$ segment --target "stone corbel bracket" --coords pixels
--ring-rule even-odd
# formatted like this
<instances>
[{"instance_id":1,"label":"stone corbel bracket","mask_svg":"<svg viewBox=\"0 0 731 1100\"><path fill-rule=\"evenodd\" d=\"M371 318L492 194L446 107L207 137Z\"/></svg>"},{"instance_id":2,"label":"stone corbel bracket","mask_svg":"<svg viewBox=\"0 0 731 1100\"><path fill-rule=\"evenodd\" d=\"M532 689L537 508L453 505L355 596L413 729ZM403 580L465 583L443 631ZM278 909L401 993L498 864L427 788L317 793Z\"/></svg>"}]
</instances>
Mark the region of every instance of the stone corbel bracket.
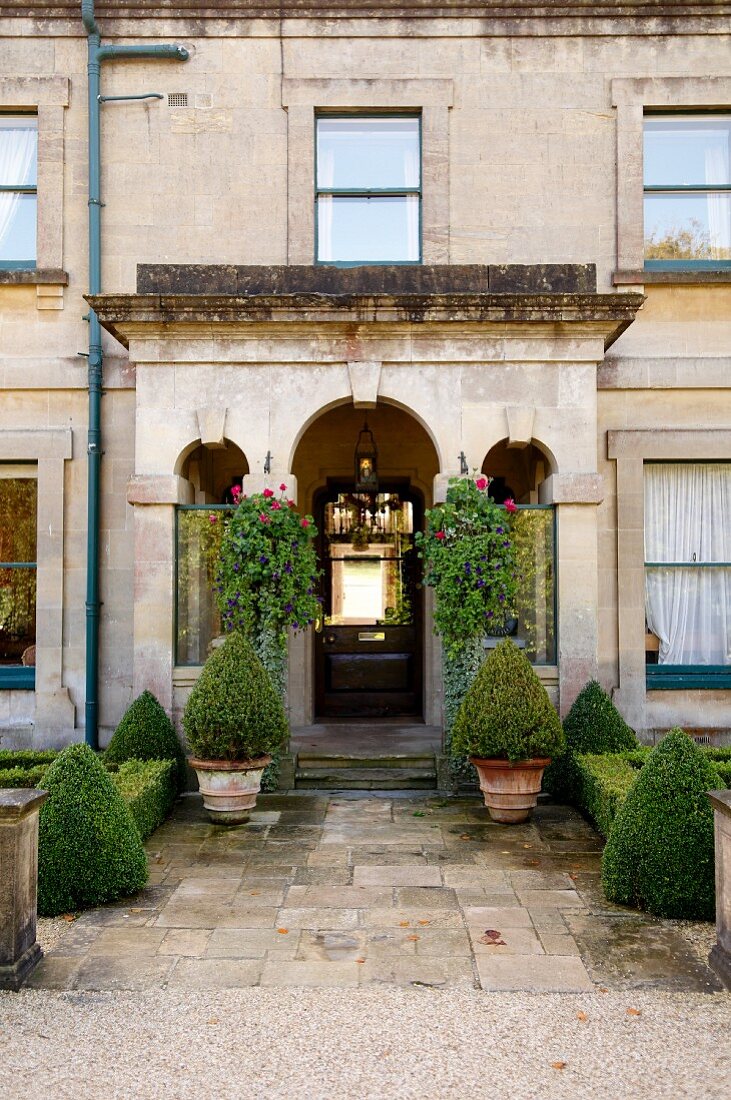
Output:
<instances>
[{"instance_id":1,"label":"stone corbel bracket","mask_svg":"<svg viewBox=\"0 0 731 1100\"><path fill-rule=\"evenodd\" d=\"M368 409L376 407L380 385L382 363L378 361L351 361L347 364L353 403L354 407Z\"/></svg>"},{"instance_id":2,"label":"stone corbel bracket","mask_svg":"<svg viewBox=\"0 0 731 1100\"><path fill-rule=\"evenodd\" d=\"M199 433L202 445L209 449L224 449L226 445L225 440L225 428L227 412L227 407L217 406L205 406L196 410L196 414Z\"/></svg>"},{"instance_id":3,"label":"stone corbel bracket","mask_svg":"<svg viewBox=\"0 0 731 1100\"><path fill-rule=\"evenodd\" d=\"M127 500L130 505L168 505L193 504L193 486L188 480L176 475L135 475L128 481L127 492Z\"/></svg>"}]
</instances>

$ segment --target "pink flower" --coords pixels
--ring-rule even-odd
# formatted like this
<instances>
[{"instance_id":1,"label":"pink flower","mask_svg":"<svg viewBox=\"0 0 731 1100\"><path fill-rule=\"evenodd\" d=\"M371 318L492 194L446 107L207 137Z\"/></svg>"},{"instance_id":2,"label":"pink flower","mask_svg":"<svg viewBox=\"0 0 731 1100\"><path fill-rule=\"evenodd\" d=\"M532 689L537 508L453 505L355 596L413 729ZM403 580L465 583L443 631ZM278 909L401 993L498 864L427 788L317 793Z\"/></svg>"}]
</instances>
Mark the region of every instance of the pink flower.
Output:
<instances>
[{"instance_id":1,"label":"pink flower","mask_svg":"<svg viewBox=\"0 0 731 1100\"><path fill-rule=\"evenodd\" d=\"M217 522L217 516L213 514L209 514L209 520L210 524L216 524Z\"/></svg>"},{"instance_id":2,"label":"pink flower","mask_svg":"<svg viewBox=\"0 0 731 1100\"><path fill-rule=\"evenodd\" d=\"M267 488L263 490L263 494L262 495L266 498L270 498L274 496L274 491L268 488Z\"/></svg>"},{"instance_id":3,"label":"pink flower","mask_svg":"<svg viewBox=\"0 0 731 1100\"><path fill-rule=\"evenodd\" d=\"M290 509L295 509L296 505L295 501L290 499L291 500L287 500L287 504Z\"/></svg>"},{"instance_id":4,"label":"pink flower","mask_svg":"<svg viewBox=\"0 0 731 1100\"><path fill-rule=\"evenodd\" d=\"M276 500L272 500L271 504L271 508L274 510L280 510L281 508L281 504L280 502Z\"/></svg>"},{"instance_id":5,"label":"pink flower","mask_svg":"<svg viewBox=\"0 0 731 1100\"><path fill-rule=\"evenodd\" d=\"M270 523L270 517L267 515L263 513L259 515L259 519L262 523L266 524Z\"/></svg>"},{"instance_id":6,"label":"pink flower","mask_svg":"<svg viewBox=\"0 0 731 1100\"><path fill-rule=\"evenodd\" d=\"M508 513L513 513L517 511L517 506L512 498L507 498L504 503L505 508Z\"/></svg>"},{"instance_id":7,"label":"pink flower","mask_svg":"<svg viewBox=\"0 0 731 1100\"><path fill-rule=\"evenodd\" d=\"M440 531L436 532L435 536L439 541L444 540L446 536L444 531Z\"/></svg>"},{"instance_id":8,"label":"pink flower","mask_svg":"<svg viewBox=\"0 0 731 1100\"><path fill-rule=\"evenodd\" d=\"M281 492L285 492L287 488L286 484L282 483L281 485L280 483L279 489Z\"/></svg>"},{"instance_id":9,"label":"pink flower","mask_svg":"<svg viewBox=\"0 0 731 1100\"><path fill-rule=\"evenodd\" d=\"M310 522L306 517L301 519L301 525L304 529L310 526Z\"/></svg>"},{"instance_id":10,"label":"pink flower","mask_svg":"<svg viewBox=\"0 0 731 1100\"><path fill-rule=\"evenodd\" d=\"M489 484L489 480L485 477L481 477L474 482L479 491L483 491L487 488Z\"/></svg>"}]
</instances>

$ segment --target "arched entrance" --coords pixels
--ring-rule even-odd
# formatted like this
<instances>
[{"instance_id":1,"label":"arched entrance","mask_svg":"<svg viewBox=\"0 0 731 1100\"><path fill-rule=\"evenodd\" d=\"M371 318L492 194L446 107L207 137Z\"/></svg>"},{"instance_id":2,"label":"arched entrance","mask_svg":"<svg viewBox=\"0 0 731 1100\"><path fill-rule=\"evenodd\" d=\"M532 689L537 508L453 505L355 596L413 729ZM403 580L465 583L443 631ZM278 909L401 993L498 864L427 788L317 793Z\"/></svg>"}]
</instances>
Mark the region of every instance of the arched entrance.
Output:
<instances>
[{"instance_id":1,"label":"arched entrance","mask_svg":"<svg viewBox=\"0 0 731 1100\"><path fill-rule=\"evenodd\" d=\"M299 486L299 505L314 514L318 528L318 550L322 572L322 620L314 637L314 711L316 719L378 720L383 719L421 719L424 712L424 661L425 609L414 536L423 523L424 508L432 504L432 486L439 467L437 452L426 430L406 411L380 402L375 408L364 410L346 404L327 411L306 429L297 447L292 468ZM355 461L359 438L362 445L375 445L370 460L375 466L374 478L359 479Z\"/></svg>"}]
</instances>

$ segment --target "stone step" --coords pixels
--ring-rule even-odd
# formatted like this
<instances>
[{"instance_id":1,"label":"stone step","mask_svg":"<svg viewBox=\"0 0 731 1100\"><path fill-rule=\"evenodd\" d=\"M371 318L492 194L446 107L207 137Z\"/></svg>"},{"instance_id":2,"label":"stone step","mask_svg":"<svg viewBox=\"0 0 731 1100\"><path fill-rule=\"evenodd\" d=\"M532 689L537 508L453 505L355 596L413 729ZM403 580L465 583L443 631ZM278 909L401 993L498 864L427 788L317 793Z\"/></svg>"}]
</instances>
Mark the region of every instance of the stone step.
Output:
<instances>
[{"instance_id":1,"label":"stone step","mask_svg":"<svg viewBox=\"0 0 731 1100\"><path fill-rule=\"evenodd\" d=\"M409 753L372 756L367 754L342 754L300 751L297 755L297 767L309 769L315 768L362 769L376 768L381 769L414 769L435 770L435 759L433 753Z\"/></svg>"},{"instance_id":2,"label":"stone step","mask_svg":"<svg viewBox=\"0 0 731 1100\"><path fill-rule=\"evenodd\" d=\"M437 784L436 771L432 760L432 768L370 767L318 767L314 768L298 766L296 772L295 783L296 789L353 789L376 790L425 789L436 789Z\"/></svg>"}]
</instances>

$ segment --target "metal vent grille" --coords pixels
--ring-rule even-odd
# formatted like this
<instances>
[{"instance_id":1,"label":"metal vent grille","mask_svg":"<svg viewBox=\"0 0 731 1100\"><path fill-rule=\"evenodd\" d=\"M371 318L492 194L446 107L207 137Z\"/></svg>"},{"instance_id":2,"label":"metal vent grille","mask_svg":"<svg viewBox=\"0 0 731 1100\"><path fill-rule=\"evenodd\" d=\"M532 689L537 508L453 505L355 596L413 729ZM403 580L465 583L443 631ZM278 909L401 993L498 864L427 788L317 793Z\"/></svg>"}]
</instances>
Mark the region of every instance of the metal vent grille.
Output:
<instances>
[{"instance_id":1,"label":"metal vent grille","mask_svg":"<svg viewBox=\"0 0 731 1100\"><path fill-rule=\"evenodd\" d=\"M710 735L705 735L693 735L693 739L696 744L703 746L711 746L711 739Z\"/></svg>"},{"instance_id":2,"label":"metal vent grille","mask_svg":"<svg viewBox=\"0 0 731 1100\"><path fill-rule=\"evenodd\" d=\"M167 97L169 107L188 107L188 93L169 93Z\"/></svg>"}]
</instances>

